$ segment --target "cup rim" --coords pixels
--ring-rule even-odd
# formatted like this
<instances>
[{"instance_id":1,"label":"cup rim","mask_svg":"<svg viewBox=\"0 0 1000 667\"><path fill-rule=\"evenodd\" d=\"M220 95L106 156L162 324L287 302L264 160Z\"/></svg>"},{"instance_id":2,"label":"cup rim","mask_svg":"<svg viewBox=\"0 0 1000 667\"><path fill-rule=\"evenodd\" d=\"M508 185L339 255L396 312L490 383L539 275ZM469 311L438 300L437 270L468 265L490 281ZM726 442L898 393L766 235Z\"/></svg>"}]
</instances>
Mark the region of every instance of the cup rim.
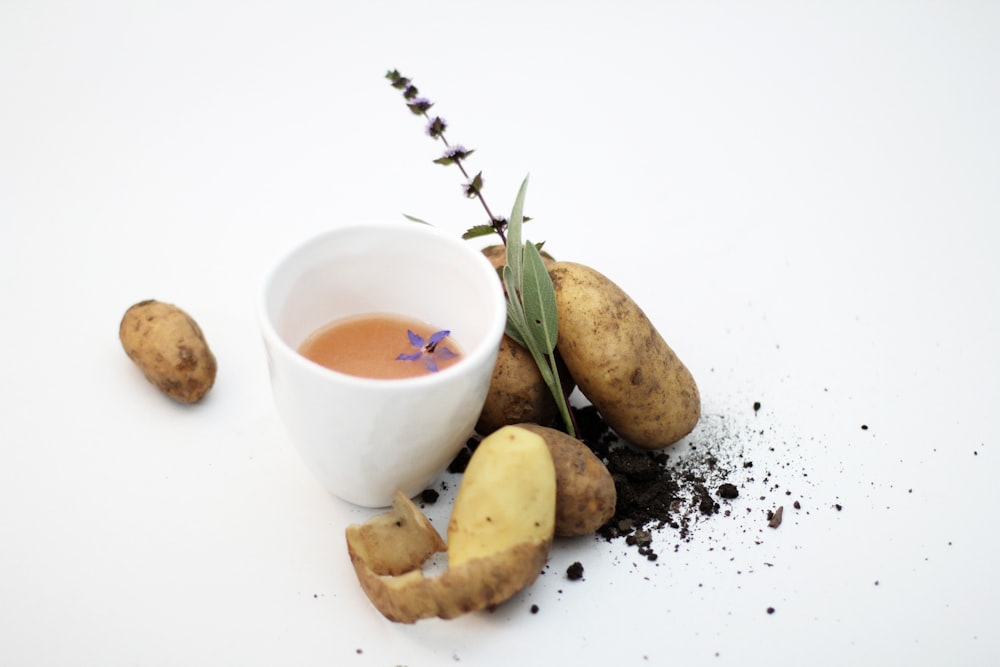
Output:
<instances>
[{"instance_id":1,"label":"cup rim","mask_svg":"<svg viewBox=\"0 0 1000 667\"><path fill-rule=\"evenodd\" d=\"M466 253L472 263L481 265L480 271L496 280L497 288L487 305L492 321L487 329L486 341L496 340L498 346L506 327L507 314L506 301L494 267L482 252L468 245L468 241L427 224L417 222L376 219L351 222L329 228L295 243L278 254L269 267L259 288L257 305L259 325L266 340L285 354L298 369L323 377L334 377L341 381L362 388L378 388L390 391L409 390L437 385L459 376L464 368L473 369L489 357L495 357L496 351L491 345L481 344L466 352L464 361L437 372L408 378L371 378L353 375L331 369L304 357L279 334L269 316L268 299L269 290L275 278L289 260L312 245L321 242L330 236L365 229L402 230L408 233L432 235Z\"/></svg>"}]
</instances>

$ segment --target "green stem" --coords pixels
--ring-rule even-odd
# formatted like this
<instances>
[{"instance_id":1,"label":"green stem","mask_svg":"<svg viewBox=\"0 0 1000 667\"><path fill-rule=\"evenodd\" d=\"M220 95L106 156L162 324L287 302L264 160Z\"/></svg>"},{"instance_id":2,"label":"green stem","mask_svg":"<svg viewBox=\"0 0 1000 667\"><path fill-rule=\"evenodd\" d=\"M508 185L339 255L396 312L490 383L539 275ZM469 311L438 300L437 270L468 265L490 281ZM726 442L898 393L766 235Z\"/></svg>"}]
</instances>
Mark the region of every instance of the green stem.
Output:
<instances>
[{"instance_id":1,"label":"green stem","mask_svg":"<svg viewBox=\"0 0 1000 667\"><path fill-rule=\"evenodd\" d=\"M563 389L554 354L548 357L551 365L551 371L554 378L555 385L552 389L561 416L567 429L567 433L573 437L577 437L577 430L575 420L569 407L568 397Z\"/></svg>"},{"instance_id":2,"label":"green stem","mask_svg":"<svg viewBox=\"0 0 1000 667\"><path fill-rule=\"evenodd\" d=\"M577 431L575 420L569 407L568 397L563 389L555 358L554 352L547 354L538 349L527 330L526 316L522 305L515 294L513 298L508 295L508 300L514 308L508 310L508 320L512 322L522 339L545 383L553 397L568 434L575 438Z\"/></svg>"}]
</instances>

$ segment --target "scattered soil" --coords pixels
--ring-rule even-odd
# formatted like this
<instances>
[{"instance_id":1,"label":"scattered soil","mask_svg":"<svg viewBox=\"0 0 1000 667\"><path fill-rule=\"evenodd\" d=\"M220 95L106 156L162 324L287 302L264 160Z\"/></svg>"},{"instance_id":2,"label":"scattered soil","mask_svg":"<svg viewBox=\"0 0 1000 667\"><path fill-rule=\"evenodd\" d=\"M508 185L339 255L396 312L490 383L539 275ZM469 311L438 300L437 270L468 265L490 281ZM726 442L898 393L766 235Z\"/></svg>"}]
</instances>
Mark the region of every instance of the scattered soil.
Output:
<instances>
[{"instance_id":1,"label":"scattered soil","mask_svg":"<svg viewBox=\"0 0 1000 667\"><path fill-rule=\"evenodd\" d=\"M472 454L479 441L475 438L470 438L465 445L459 452L449 465L447 469L449 473L455 474L464 473Z\"/></svg>"},{"instance_id":2,"label":"scattered soil","mask_svg":"<svg viewBox=\"0 0 1000 667\"><path fill-rule=\"evenodd\" d=\"M734 484L726 482L720 485L718 489L718 495L725 499L734 499L738 497L739 493L738 488Z\"/></svg>"},{"instance_id":3,"label":"scattered soil","mask_svg":"<svg viewBox=\"0 0 1000 667\"><path fill-rule=\"evenodd\" d=\"M789 496L793 493L774 481L766 468L776 464L764 462L765 469L756 477L753 461L744 458L744 450L750 438L757 444L751 450L757 451L766 432L755 426L737 425L722 417L710 418L704 415L698 429L681 444L655 451L642 450L625 443L607 425L594 406L573 407L580 438L607 466L616 486L617 502L615 515L598 531L598 536L608 541L621 540L651 562L659 559L653 544L663 545L663 540L653 538L656 533L669 530L679 541L672 547L677 551L680 542L690 542L696 527L717 517L729 517L742 490L758 499L751 501L740 501L739 506L749 514L755 511L761 514L761 525L776 528L781 522L781 505L767 499L770 494ZM452 473L462 473L479 441L472 437L447 469ZM570 579L582 578L582 565L575 563L566 571ZM761 409L760 401L752 403L753 415ZM801 509L800 501L794 500L795 509ZM785 469L790 462L777 464Z\"/></svg>"},{"instance_id":4,"label":"scattered soil","mask_svg":"<svg viewBox=\"0 0 1000 667\"><path fill-rule=\"evenodd\" d=\"M720 512L720 505L708 488L715 487L720 498L731 499L739 495L738 487L727 479L731 471L712 454L695 451L693 455L673 459L667 452L639 450L621 442L592 406L575 409L581 438L599 457L604 459L616 484L617 502L615 515L599 532L606 539L611 540L625 536L627 545L636 547L640 554L653 561L658 557L652 549L652 532L669 527L676 530L683 541L689 539L692 527L701 517L710 517Z\"/></svg>"}]
</instances>

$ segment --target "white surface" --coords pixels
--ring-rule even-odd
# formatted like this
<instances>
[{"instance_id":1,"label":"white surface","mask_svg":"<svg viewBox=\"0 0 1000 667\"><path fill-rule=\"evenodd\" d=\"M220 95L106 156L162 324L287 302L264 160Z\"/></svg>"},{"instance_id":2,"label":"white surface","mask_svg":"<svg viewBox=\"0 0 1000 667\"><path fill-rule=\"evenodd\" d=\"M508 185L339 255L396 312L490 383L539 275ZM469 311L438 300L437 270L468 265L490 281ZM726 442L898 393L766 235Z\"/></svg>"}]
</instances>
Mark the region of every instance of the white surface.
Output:
<instances>
[{"instance_id":1,"label":"white surface","mask_svg":"<svg viewBox=\"0 0 1000 667\"><path fill-rule=\"evenodd\" d=\"M0 6L0 373L0 665L203 665L802 664L996 664L1000 657L995 492L1000 465L998 405L1000 146L1000 7L980 2L544 3L483 3L179 2L37 2ZM393 66L412 78L451 123L450 139L474 149L493 207L507 211L522 177L530 172L528 232L560 257L592 264L617 280L642 305L701 383L706 417L696 437L710 437L725 423L756 467L805 504L776 531L763 526L761 511L779 498L741 494L732 517L708 522L687 544L658 533L660 561L645 564L623 545L584 539L559 545L538 585L493 613L403 627L385 622L362 597L346 558L342 529L367 515L326 495L307 473L278 427L253 308L263 270L279 251L340 221L411 213L458 233L482 219L476 205L460 196L458 171L430 164L439 151L382 76ZM151 389L118 347L117 322L131 303L150 296L180 304L199 320L219 360L220 377L207 402L194 408L174 405ZM576 559L586 567L585 581L567 582L561 573Z\"/></svg>"}]
</instances>

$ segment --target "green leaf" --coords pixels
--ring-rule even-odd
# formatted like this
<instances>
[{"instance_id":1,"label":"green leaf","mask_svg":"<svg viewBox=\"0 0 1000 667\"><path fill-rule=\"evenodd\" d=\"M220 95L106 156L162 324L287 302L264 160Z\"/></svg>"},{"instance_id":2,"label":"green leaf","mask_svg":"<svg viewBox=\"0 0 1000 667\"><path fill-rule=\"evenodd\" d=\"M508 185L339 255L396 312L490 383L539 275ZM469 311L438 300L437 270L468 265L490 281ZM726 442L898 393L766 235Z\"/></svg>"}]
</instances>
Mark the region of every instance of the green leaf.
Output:
<instances>
[{"instance_id":1,"label":"green leaf","mask_svg":"<svg viewBox=\"0 0 1000 667\"><path fill-rule=\"evenodd\" d=\"M526 241L524 255L524 270L523 289L521 295L528 332L546 355L551 355L555 348L558 335L557 313L554 287L537 247Z\"/></svg>"},{"instance_id":2,"label":"green leaf","mask_svg":"<svg viewBox=\"0 0 1000 667\"><path fill-rule=\"evenodd\" d=\"M402 215L407 219L414 222L430 226L434 226L432 224L421 219L404 213Z\"/></svg>"},{"instance_id":3,"label":"green leaf","mask_svg":"<svg viewBox=\"0 0 1000 667\"><path fill-rule=\"evenodd\" d=\"M486 236L493 234L495 230L492 225L484 224L480 225L477 225L470 228L463 234L462 238L466 240Z\"/></svg>"},{"instance_id":4,"label":"green leaf","mask_svg":"<svg viewBox=\"0 0 1000 667\"><path fill-rule=\"evenodd\" d=\"M505 329L506 335L519 345L527 349L528 345L514 321L515 315L512 314L510 304L508 304L508 317Z\"/></svg>"},{"instance_id":5,"label":"green leaf","mask_svg":"<svg viewBox=\"0 0 1000 667\"><path fill-rule=\"evenodd\" d=\"M464 186L466 196L472 198L477 196L482 191L483 183L482 173L480 170L469 183Z\"/></svg>"},{"instance_id":6,"label":"green leaf","mask_svg":"<svg viewBox=\"0 0 1000 667\"><path fill-rule=\"evenodd\" d=\"M514 272L509 263L502 267L501 274L501 279L507 294L507 298L509 302L513 302L519 311L523 309L519 300L520 288L521 286L516 282L516 278Z\"/></svg>"},{"instance_id":7,"label":"green leaf","mask_svg":"<svg viewBox=\"0 0 1000 667\"><path fill-rule=\"evenodd\" d=\"M523 222L523 206L529 177L525 177L521 185L513 206L512 211L507 227L507 266L512 268L515 285L521 286L523 275L523 249L521 239L521 230Z\"/></svg>"}]
</instances>

